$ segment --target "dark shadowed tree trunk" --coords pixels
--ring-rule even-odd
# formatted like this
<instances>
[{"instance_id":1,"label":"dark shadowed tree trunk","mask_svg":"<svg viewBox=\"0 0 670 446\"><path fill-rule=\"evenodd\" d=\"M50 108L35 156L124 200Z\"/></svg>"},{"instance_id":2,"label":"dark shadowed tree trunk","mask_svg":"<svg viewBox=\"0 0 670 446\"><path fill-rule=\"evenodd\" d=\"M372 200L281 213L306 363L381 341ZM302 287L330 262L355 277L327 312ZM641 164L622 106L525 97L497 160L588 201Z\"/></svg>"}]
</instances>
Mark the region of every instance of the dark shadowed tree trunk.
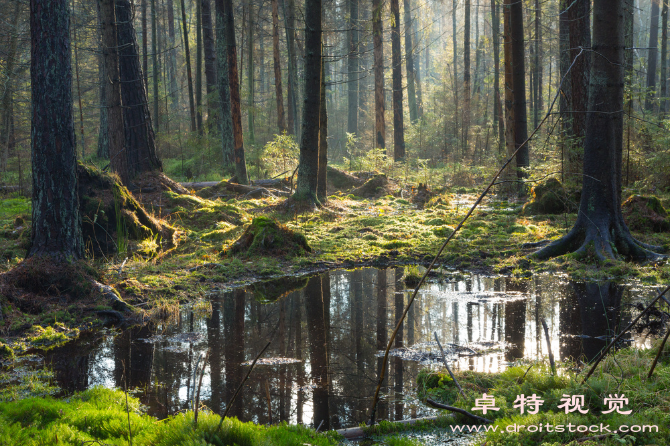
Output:
<instances>
[{"instance_id":1,"label":"dark shadowed tree trunk","mask_svg":"<svg viewBox=\"0 0 670 446\"><path fill-rule=\"evenodd\" d=\"M230 174L234 171L234 142L230 95L230 90L228 60L228 50L226 34L226 26L225 7L224 0L215 0L215 6L217 37L216 43L217 55L217 80L219 95L221 144L223 160L223 169L225 173Z\"/></svg>"},{"instance_id":2,"label":"dark shadowed tree trunk","mask_svg":"<svg viewBox=\"0 0 670 446\"><path fill-rule=\"evenodd\" d=\"M535 28L535 68L536 72L535 93L533 125L535 129L539 125L540 115L543 107L542 103L543 89L543 81L542 34L542 28L541 24L542 10L541 11L542 4L539 0L535 0L535 18L534 22Z\"/></svg>"},{"instance_id":3,"label":"dark shadowed tree trunk","mask_svg":"<svg viewBox=\"0 0 670 446\"><path fill-rule=\"evenodd\" d=\"M372 0L372 22L373 42L374 50L373 54L374 60L374 69L375 91L374 95L375 111L375 148L386 149L385 138L384 95L383 49L383 45L382 40L383 36L382 17L382 9L383 3L379 0Z\"/></svg>"},{"instance_id":4,"label":"dark shadowed tree trunk","mask_svg":"<svg viewBox=\"0 0 670 446\"><path fill-rule=\"evenodd\" d=\"M184 0L181 0L182 23L183 29L183 38L185 55L187 72L187 81L188 87L189 105L191 124L191 131L195 132L197 128L193 84L190 53L189 41L187 23L185 5Z\"/></svg>"},{"instance_id":5,"label":"dark shadowed tree trunk","mask_svg":"<svg viewBox=\"0 0 670 446\"><path fill-rule=\"evenodd\" d=\"M415 72L412 38L412 29L411 0L404 0L403 5L404 9L405 31L405 45L406 65L407 85L408 103L410 118L410 122L413 123L418 119L418 112L416 99Z\"/></svg>"},{"instance_id":6,"label":"dark shadowed tree trunk","mask_svg":"<svg viewBox=\"0 0 670 446\"><path fill-rule=\"evenodd\" d=\"M653 110L653 100L655 96L656 84L656 73L658 54L658 35L659 13L659 0L651 0L650 31L649 37L647 69L647 93L645 101L645 109L649 111Z\"/></svg>"},{"instance_id":7,"label":"dark shadowed tree trunk","mask_svg":"<svg viewBox=\"0 0 670 446\"><path fill-rule=\"evenodd\" d=\"M125 140L128 176L131 181L138 173L162 169L161 163L156 154L154 134L148 104L146 91L144 87L136 37L132 22L132 10L129 0L116 0L117 36L119 52L119 68L123 109Z\"/></svg>"},{"instance_id":8,"label":"dark shadowed tree trunk","mask_svg":"<svg viewBox=\"0 0 670 446\"><path fill-rule=\"evenodd\" d=\"M196 0L196 64L195 87L196 119L196 125L199 136L203 134L203 123L202 110L203 106L202 101L202 55L203 51L202 30L202 10L200 1Z\"/></svg>"},{"instance_id":9,"label":"dark shadowed tree trunk","mask_svg":"<svg viewBox=\"0 0 670 446\"><path fill-rule=\"evenodd\" d=\"M168 36L169 48L167 57L168 61L167 65L168 69L169 95L171 99L171 106L174 111L179 107L179 90L177 82L176 44L174 20L174 7L173 0L167 0L166 2L168 29Z\"/></svg>"},{"instance_id":10,"label":"dark shadowed tree trunk","mask_svg":"<svg viewBox=\"0 0 670 446\"><path fill-rule=\"evenodd\" d=\"M512 47L512 39L510 13L511 11L510 6L513 0L504 0L503 9L504 32L503 36L504 62L504 73L505 137L505 144L507 156L511 156L515 150L515 137L516 125L515 127L514 89L513 76L514 78ZM516 160L513 160L509 165L506 176L507 181L514 181L516 169ZM512 183L509 183L505 189L510 192Z\"/></svg>"},{"instance_id":11,"label":"dark shadowed tree trunk","mask_svg":"<svg viewBox=\"0 0 670 446\"><path fill-rule=\"evenodd\" d=\"M326 76L325 55L321 61L321 82L320 105L319 138L319 154L317 188L317 197L321 203L327 199L327 180L328 134L328 120L326 98Z\"/></svg>"},{"instance_id":12,"label":"dark shadowed tree trunk","mask_svg":"<svg viewBox=\"0 0 670 446\"><path fill-rule=\"evenodd\" d=\"M515 141L515 151L527 138L527 116L525 82L523 12L523 4L519 1L512 1L510 8L511 45L513 70L514 122L515 129L514 133ZM517 176L520 181L527 177L529 173L524 170L529 167L529 151L528 144L527 144L517 152L516 158ZM525 184L519 183L519 195L525 195L526 189Z\"/></svg>"},{"instance_id":13,"label":"dark shadowed tree trunk","mask_svg":"<svg viewBox=\"0 0 670 446\"><path fill-rule=\"evenodd\" d=\"M491 0L492 32L492 37L494 64L494 111L493 115L494 119L494 126L497 125L498 131L498 136L499 152L503 154L505 138L504 133L505 129L504 124L504 118L502 112L501 99L499 82L500 72L500 59L499 34L500 30L499 21L499 9L496 0Z\"/></svg>"},{"instance_id":14,"label":"dark shadowed tree trunk","mask_svg":"<svg viewBox=\"0 0 670 446\"><path fill-rule=\"evenodd\" d=\"M317 201L316 197L318 178L319 154L319 133L321 90L322 22L321 24L322 10L321 0L306 0L305 13L305 96L303 110L299 164L297 182L295 195L297 199Z\"/></svg>"},{"instance_id":15,"label":"dark shadowed tree trunk","mask_svg":"<svg viewBox=\"0 0 670 446\"><path fill-rule=\"evenodd\" d=\"M237 64L237 56L235 35L234 14L232 0L224 0L225 24L225 30L227 49L228 76L230 88L230 102L232 122L233 137L234 141L233 154L235 169L235 174L239 184L247 184L248 180L245 157L242 126L240 88Z\"/></svg>"},{"instance_id":16,"label":"dark shadowed tree trunk","mask_svg":"<svg viewBox=\"0 0 670 446\"><path fill-rule=\"evenodd\" d=\"M584 147L584 174L579 214L573 229L565 236L535 253L535 257L542 259L560 255L574 251L578 256L593 257L603 261L620 255L628 258L651 259L659 256L652 251L661 249L637 241L631 235L623 219L621 211L621 180L623 101L624 47L623 0L595 0L593 10L593 36L588 109Z\"/></svg>"},{"instance_id":17,"label":"dark shadowed tree trunk","mask_svg":"<svg viewBox=\"0 0 670 446\"><path fill-rule=\"evenodd\" d=\"M358 0L348 0L349 10L349 33L348 74L347 80L348 84L348 109L347 132L356 135L358 134L358 119L359 91L360 66L359 51L359 33L358 29L359 13L359 4Z\"/></svg>"},{"instance_id":18,"label":"dark shadowed tree trunk","mask_svg":"<svg viewBox=\"0 0 670 446\"><path fill-rule=\"evenodd\" d=\"M61 260L83 258L84 252L79 206L72 96L71 52L69 36L69 11L68 0L30 0L31 51L31 81L32 103L31 141L33 180L32 217L32 238L28 256L52 256Z\"/></svg>"},{"instance_id":19,"label":"dark shadowed tree trunk","mask_svg":"<svg viewBox=\"0 0 670 446\"><path fill-rule=\"evenodd\" d=\"M123 183L127 184L130 179L127 165L128 159L125 149L125 139L124 122L122 105L118 50L117 46L118 42L115 6L115 0L100 0L99 5L102 34L102 52L105 68L105 81L103 85L105 89L105 96L106 102L101 105L108 110L107 121L109 144L109 154L111 170L119 175Z\"/></svg>"},{"instance_id":20,"label":"dark shadowed tree trunk","mask_svg":"<svg viewBox=\"0 0 670 446\"><path fill-rule=\"evenodd\" d=\"M109 137L108 110L106 95L107 89L106 84L108 80L105 67L104 45L101 38L99 48L98 62L99 86L99 101L100 105L97 156L104 159L109 159ZM98 25L100 28L100 37L104 31L102 27L102 19L100 7L100 1L96 2L97 10Z\"/></svg>"},{"instance_id":21,"label":"dark shadowed tree trunk","mask_svg":"<svg viewBox=\"0 0 670 446\"><path fill-rule=\"evenodd\" d=\"M591 0L578 0L568 9L568 17L570 30L569 35L570 54L568 63L574 64L570 73L571 80L570 84L571 90L571 117L572 129L570 133L574 140L571 145L568 157L568 173L578 175L581 170L583 152L582 141L585 135L585 130L587 116L586 112L588 104L588 89L590 74L589 54L585 51L577 58L582 48L587 49L591 47L590 10ZM580 181L580 177L575 177L574 180Z\"/></svg>"},{"instance_id":22,"label":"dark shadowed tree trunk","mask_svg":"<svg viewBox=\"0 0 670 446\"><path fill-rule=\"evenodd\" d=\"M278 0L271 0L272 6L272 18L273 40L273 61L275 84L275 90L277 109L277 120L278 132L281 133L287 130L286 123L283 99L282 81L281 72L281 62L279 46L279 37Z\"/></svg>"},{"instance_id":23,"label":"dark shadowed tree trunk","mask_svg":"<svg viewBox=\"0 0 670 446\"><path fill-rule=\"evenodd\" d=\"M219 101L217 96L216 77L216 60L214 44L214 36L212 22L211 4L210 0L201 0L203 41L205 69L208 119L207 120L207 126L209 133L214 129L218 130L218 124L220 115L219 110Z\"/></svg>"},{"instance_id":24,"label":"dark shadowed tree trunk","mask_svg":"<svg viewBox=\"0 0 670 446\"><path fill-rule=\"evenodd\" d=\"M391 30L392 58L393 113L394 131L394 161L402 160L405 156L404 126L403 111L402 63L401 56L400 23L399 4L399 0L391 0L390 4L391 8L392 22Z\"/></svg>"},{"instance_id":25,"label":"dark shadowed tree trunk","mask_svg":"<svg viewBox=\"0 0 670 446\"><path fill-rule=\"evenodd\" d=\"M469 150L468 140L470 120L471 84L470 59L470 20L471 0L465 0L464 17L464 39L463 58L464 62L463 81L463 90L464 94L463 98L462 123L462 136L463 156L464 158Z\"/></svg>"},{"instance_id":26,"label":"dark shadowed tree trunk","mask_svg":"<svg viewBox=\"0 0 670 446\"><path fill-rule=\"evenodd\" d=\"M295 36L295 0L283 0L288 57L288 85L287 89L288 111L288 130L289 134L298 135L299 131L298 107L297 100L297 91L298 87Z\"/></svg>"},{"instance_id":27,"label":"dark shadowed tree trunk","mask_svg":"<svg viewBox=\"0 0 670 446\"><path fill-rule=\"evenodd\" d=\"M13 107L12 100L12 93L15 74L14 71L17 64L18 29L19 19L23 6L21 2L16 2L14 6L13 20L12 23L15 28L9 39L9 46L5 63L4 72L4 87L0 104L2 112L0 115L1 120L0 125L0 144L3 148L0 160L0 171L4 172L7 171L10 145L13 138L12 111Z\"/></svg>"},{"instance_id":28,"label":"dark shadowed tree trunk","mask_svg":"<svg viewBox=\"0 0 670 446\"><path fill-rule=\"evenodd\" d=\"M571 77L566 75L571 64L570 37L570 24L569 7L573 4L572 0L560 0L559 5L559 56L560 74L559 78L563 80L561 91L559 98L559 107L561 119L561 132L559 142L561 150L562 181L565 181L565 163L569 158L572 151L572 100Z\"/></svg>"}]
</instances>

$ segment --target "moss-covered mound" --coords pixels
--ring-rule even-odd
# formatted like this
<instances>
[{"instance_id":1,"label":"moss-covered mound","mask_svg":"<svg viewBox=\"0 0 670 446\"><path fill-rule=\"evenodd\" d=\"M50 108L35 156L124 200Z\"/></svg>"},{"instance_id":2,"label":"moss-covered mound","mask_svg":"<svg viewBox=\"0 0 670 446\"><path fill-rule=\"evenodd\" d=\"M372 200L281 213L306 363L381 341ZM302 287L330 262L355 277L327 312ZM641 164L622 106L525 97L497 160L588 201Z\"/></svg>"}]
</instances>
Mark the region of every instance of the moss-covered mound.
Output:
<instances>
[{"instance_id":1,"label":"moss-covered mound","mask_svg":"<svg viewBox=\"0 0 670 446\"><path fill-rule=\"evenodd\" d=\"M645 231L662 232L670 230L670 220L667 218L668 214L657 197L653 196L645 196L635 195L628 198L622 205L622 212L626 223L631 230L640 231Z\"/></svg>"},{"instance_id":2,"label":"moss-covered mound","mask_svg":"<svg viewBox=\"0 0 670 446\"><path fill-rule=\"evenodd\" d=\"M569 212L575 212L578 204L574 200L566 191L561 183L557 179L551 178L546 181L537 185L532 188L531 201L525 204L521 215L550 214L559 214Z\"/></svg>"},{"instance_id":3,"label":"moss-covered mound","mask_svg":"<svg viewBox=\"0 0 670 446\"><path fill-rule=\"evenodd\" d=\"M297 233L282 225L272 218L266 217L258 217L253 219L240 238L225 250L223 254L235 254L240 253L270 255L300 255L312 251L304 235Z\"/></svg>"},{"instance_id":4,"label":"moss-covered mound","mask_svg":"<svg viewBox=\"0 0 670 446\"><path fill-rule=\"evenodd\" d=\"M217 200L204 199L198 196L187 194L177 194L170 192L166 192L167 202L169 205L171 215L189 229L195 229L199 230L211 228L217 228L221 221L236 226L241 226L248 217L247 213L242 209L236 206L217 199Z\"/></svg>"},{"instance_id":5,"label":"moss-covered mound","mask_svg":"<svg viewBox=\"0 0 670 446\"><path fill-rule=\"evenodd\" d=\"M253 285L253 294L255 299L262 302L273 302L284 297L291 293L304 288L307 284L309 277L293 277L289 276L257 283Z\"/></svg>"},{"instance_id":6,"label":"moss-covered mound","mask_svg":"<svg viewBox=\"0 0 670 446\"><path fill-rule=\"evenodd\" d=\"M173 244L174 228L148 213L116 176L100 171L94 167L78 164L80 208L82 213L82 227L85 244L89 253L96 255L117 252L122 244L129 240L142 240L151 238L163 245L169 246Z\"/></svg>"},{"instance_id":7,"label":"moss-covered mound","mask_svg":"<svg viewBox=\"0 0 670 446\"><path fill-rule=\"evenodd\" d=\"M388 183L388 177L384 174L375 174L361 186L354 189L351 192L353 195L365 198L373 198L378 197L386 193L386 187Z\"/></svg>"},{"instance_id":8,"label":"moss-covered mound","mask_svg":"<svg viewBox=\"0 0 670 446\"><path fill-rule=\"evenodd\" d=\"M203 188L194 193L199 197L207 199L213 199L218 197L230 195L227 191L226 187L228 183L226 180L223 180L216 184L216 185Z\"/></svg>"},{"instance_id":9,"label":"moss-covered mound","mask_svg":"<svg viewBox=\"0 0 670 446\"><path fill-rule=\"evenodd\" d=\"M327 185L329 192L342 191L347 191L352 188L361 186L364 182L363 180L344 171L335 168L331 166L327 166Z\"/></svg>"},{"instance_id":10,"label":"moss-covered mound","mask_svg":"<svg viewBox=\"0 0 670 446\"><path fill-rule=\"evenodd\" d=\"M419 183L418 187L415 191L411 198L411 202L416 205L418 209L423 209L426 203L433 197L434 193L430 190L426 184Z\"/></svg>"}]
</instances>

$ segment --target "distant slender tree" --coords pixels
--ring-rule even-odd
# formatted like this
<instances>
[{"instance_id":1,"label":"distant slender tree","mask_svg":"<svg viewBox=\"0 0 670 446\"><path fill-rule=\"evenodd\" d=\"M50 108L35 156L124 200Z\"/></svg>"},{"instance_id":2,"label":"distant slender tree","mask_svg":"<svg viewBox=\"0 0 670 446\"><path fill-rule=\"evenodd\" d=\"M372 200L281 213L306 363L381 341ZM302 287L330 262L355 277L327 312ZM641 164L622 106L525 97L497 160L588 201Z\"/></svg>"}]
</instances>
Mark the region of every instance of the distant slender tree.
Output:
<instances>
[{"instance_id":1,"label":"distant slender tree","mask_svg":"<svg viewBox=\"0 0 670 446\"><path fill-rule=\"evenodd\" d=\"M287 85L288 113L287 122L289 133L297 136L299 132L299 122L298 113L297 94L298 86L295 37L295 0L282 0L284 7L284 14L286 35L288 56L288 87Z\"/></svg>"},{"instance_id":2,"label":"distant slender tree","mask_svg":"<svg viewBox=\"0 0 670 446\"><path fill-rule=\"evenodd\" d=\"M457 9L457 0L453 0L452 7L452 29L453 57L452 61L453 69L453 85L454 107L454 116L453 120L454 132L454 139L456 142L454 150L454 161L459 145L460 147L458 134L459 130L459 114L460 106L459 108L458 79L458 64L457 60L458 54L457 31L457 21L456 17ZM445 130L446 128L446 122L445 124Z\"/></svg>"},{"instance_id":3,"label":"distant slender tree","mask_svg":"<svg viewBox=\"0 0 670 446\"><path fill-rule=\"evenodd\" d=\"M138 46L132 20L133 15L131 5L128 0L116 0L116 12L119 65L124 122L125 142L128 174L127 178L132 180L138 173L162 169L162 165L156 154L155 139L147 98L146 90L142 81L143 77L138 50Z\"/></svg>"},{"instance_id":4,"label":"distant slender tree","mask_svg":"<svg viewBox=\"0 0 670 446\"><path fill-rule=\"evenodd\" d=\"M140 16L142 39L142 67L144 78L144 84L147 91L149 87L148 80L148 31L147 8L147 4L149 0L141 0L141 9Z\"/></svg>"},{"instance_id":5,"label":"distant slender tree","mask_svg":"<svg viewBox=\"0 0 670 446\"><path fill-rule=\"evenodd\" d=\"M188 87L189 105L191 124L191 131L194 132L197 130L196 114L194 97L193 76L192 77L189 37L187 24L185 4L184 0L181 0L181 7L183 31L183 39L187 71L187 81Z\"/></svg>"},{"instance_id":6,"label":"distant slender tree","mask_svg":"<svg viewBox=\"0 0 670 446\"><path fill-rule=\"evenodd\" d=\"M254 59L254 34L257 30L255 25L254 6L252 0L248 0L248 16L247 55L248 59L247 74L247 87L248 91L247 98L248 113L247 111L249 143L253 146L255 143L255 113L254 111L255 101L254 97L255 93L255 85L254 72L255 68Z\"/></svg>"},{"instance_id":7,"label":"distant slender tree","mask_svg":"<svg viewBox=\"0 0 670 446\"><path fill-rule=\"evenodd\" d=\"M574 2L571 0L559 0L559 78L563 80L559 100L559 108L561 119L561 131L559 140L559 144L561 149L562 181L565 181L565 162L571 156L572 148L572 118L572 99L571 76L567 75L571 64L570 35L570 22L569 9Z\"/></svg>"},{"instance_id":8,"label":"distant slender tree","mask_svg":"<svg viewBox=\"0 0 670 446\"><path fill-rule=\"evenodd\" d=\"M286 125L282 85L281 63L279 43L279 23L278 0L271 0L272 6L272 19L273 41L273 61L275 85L275 90L277 109L277 123L279 134L287 130Z\"/></svg>"},{"instance_id":9,"label":"distant slender tree","mask_svg":"<svg viewBox=\"0 0 670 446\"><path fill-rule=\"evenodd\" d=\"M200 1L196 0L196 64L195 87L196 120L196 126L199 135L204 135L202 110L203 108L202 99L202 69L203 61L202 57L203 51L202 28L202 10Z\"/></svg>"},{"instance_id":10,"label":"distant slender tree","mask_svg":"<svg viewBox=\"0 0 670 446\"><path fill-rule=\"evenodd\" d=\"M161 76L158 60L158 52L157 17L156 0L151 0L151 12L152 16L151 20L152 24L152 57L153 77L152 81L153 87L153 96L154 112L153 117L154 127L154 131L158 133L159 125L159 105L160 101L159 92L159 80Z\"/></svg>"},{"instance_id":11,"label":"distant slender tree","mask_svg":"<svg viewBox=\"0 0 670 446\"><path fill-rule=\"evenodd\" d=\"M463 92L462 127L463 155L465 156L469 149L468 141L471 109L470 110L471 96L470 44L471 0L465 0L464 17L464 37L463 58L464 62L463 81Z\"/></svg>"},{"instance_id":12,"label":"distant slender tree","mask_svg":"<svg viewBox=\"0 0 670 446\"><path fill-rule=\"evenodd\" d=\"M500 72L499 39L499 34L500 30L499 21L499 9L496 0L491 0L491 12L492 18L491 22L492 26L492 37L494 64L494 107L493 118L494 126L498 126L498 137L499 151L503 153L504 147L504 118L502 112L500 89L499 82Z\"/></svg>"},{"instance_id":13,"label":"distant slender tree","mask_svg":"<svg viewBox=\"0 0 670 446\"><path fill-rule=\"evenodd\" d=\"M176 57L176 41L174 19L174 5L173 0L167 0L166 3L168 31L168 49L167 60L169 91L169 95L171 99L171 106L174 111L179 107L179 91L176 72L177 68Z\"/></svg>"},{"instance_id":14,"label":"distant slender tree","mask_svg":"<svg viewBox=\"0 0 670 446\"><path fill-rule=\"evenodd\" d=\"M325 55L321 59L320 111L319 116L319 144L317 190L316 195L320 202L324 202L327 198L327 172L328 150L328 119L326 97L326 76Z\"/></svg>"},{"instance_id":15,"label":"distant slender tree","mask_svg":"<svg viewBox=\"0 0 670 446\"><path fill-rule=\"evenodd\" d=\"M31 246L27 256L49 256L60 261L83 258L84 252L79 205L74 123L73 117L71 57L69 31L69 9L68 0L30 0L31 51L31 82L32 104L31 138L33 185Z\"/></svg>"},{"instance_id":16,"label":"distant slender tree","mask_svg":"<svg viewBox=\"0 0 670 446\"><path fill-rule=\"evenodd\" d=\"M322 11L321 0L305 0L305 97L304 101L298 174L295 197L300 200L306 200L317 201L318 168L319 164L319 133L321 89L322 25L321 21Z\"/></svg>"},{"instance_id":17,"label":"distant slender tree","mask_svg":"<svg viewBox=\"0 0 670 446\"><path fill-rule=\"evenodd\" d=\"M404 159L405 153L403 106L402 66L401 53L400 24L399 0L391 0L390 4L391 8L392 21L391 26L392 60L393 113L394 135L394 160L397 161Z\"/></svg>"},{"instance_id":18,"label":"distant slender tree","mask_svg":"<svg viewBox=\"0 0 670 446\"><path fill-rule=\"evenodd\" d=\"M347 69L348 95L348 109L347 132L356 135L358 134L358 126L359 88L360 68L359 45L359 33L358 29L359 23L359 0L348 0L349 12L349 32L348 36L349 40L349 48Z\"/></svg>"},{"instance_id":19,"label":"distant slender tree","mask_svg":"<svg viewBox=\"0 0 670 446\"><path fill-rule=\"evenodd\" d=\"M374 63L375 95L374 93L375 102L375 148L387 149L385 141L386 136L384 110L384 82L383 59L383 42L382 9L383 3L379 0L372 0L372 25L374 52L373 51Z\"/></svg>"},{"instance_id":20,"label":"distant slender tree","mask_svg":"<svg viewBox=\"0 0 670 446\"><path fill-rule=\"evenodd\" d=\"M413 123L418 119L418 112L416 98L416 85L415 87L416 74L414 62L414 50L412 40L412 28L413 22L411 12L411 0L404 0L403 5L404 10L405 32L405 52L407 84L408 103L410 118L410 122Z\"/></svg>"},{"instance_id":21,"label":"distant slender tree","mask_svg":"<svg viewBox=\"0 0 670 446\"><path fill-rule=\"evenodd\" d=\"M660 110L662 114L667 113L667 95L668 91L667 84L667 55L668 33L668 0L663 0L662 13L661 52L661 86L660 90L661 102Z\"/></svg>"},{"instance_id":22,"label":"distant slender tree","mask_svg":"<svg viewBox=\"0 0 670 446\"><path fill-rule=\"evenodd\" d=\"M207 98L207 107L208 113L207 126L209 133L214 129L218 130L220 116L219 109L219 101L217 96L216 63L215 46L212 20L211 5L210 0L201 0L203 40L203 44L205 65L206 90Z\"/></svg>"},{"instance_id":23,"label":"distant slender tree","mask_svg":"<svg viewBox=\"0 0 670 446\"><path fill-rule=\"evenodd\" d=\"M101 38L99 44L98 67L99 95L100 108L99 115L99 127L98 138L97 157L105 159L109 159L109 139L108 110L106 95L107 91L106 84L108 81L105 65L104 46ZM102 18L100 8L100 3L98 0L96 3L97 18L101 37L103 32L102 23Z\"/></svg>"},{"instance_id":24,"label":"distant slender tree","mask_svg":"<svg viewBox=\"0 0 670 446\"><path fill-rule=\"evenodd\" d=\"M650 112L653 108L653 98L655 97L656 81L656 74L658 54L658 36L659 14L659 0L651 0L651 7L649 35L649 45L647 67L647 93L645 101L645 109Z\"/></svg>"}]
</instances>

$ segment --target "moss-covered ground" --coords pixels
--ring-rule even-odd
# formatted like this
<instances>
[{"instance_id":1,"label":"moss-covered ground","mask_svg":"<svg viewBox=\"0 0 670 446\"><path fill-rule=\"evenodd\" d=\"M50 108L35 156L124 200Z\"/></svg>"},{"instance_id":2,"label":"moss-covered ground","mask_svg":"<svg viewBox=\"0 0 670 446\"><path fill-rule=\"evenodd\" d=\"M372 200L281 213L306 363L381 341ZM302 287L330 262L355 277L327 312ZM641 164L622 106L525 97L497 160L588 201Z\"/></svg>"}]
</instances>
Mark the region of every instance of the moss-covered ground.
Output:
<instances>
[{"instance_id":1,"label":"moss-covered ground","mask_svg":"<svg viewBox=\"0 0 670 446\"><path fill-rule=\"evenodd\" d=\"M447 372L422 371L417 378L420 398L430 398L444 404L461 408L481 416L482 412L473 412L476 402L485 393L495 398L495 405L500 411L488 411L485 417L492 420L495 431L489 430L477 443L492 446L541 445L546 446L569 445L670 445L670 395L667 390L670 385L670 348L667 344L652 377L647 380L647 374L660 345L660 341L654 348L647 350L624 349L606 358L586 384L581 384L587 369L579 369L573 364L562 364L554 376L546 363L524 364L509 368L501 373L456 372L456 378L464 389L464 396L460 396ZM520 409L513 407L518 395L535 396L544 401L536 414L520 413ZM576 411L566 414L561 401L566 395L584 395L584 403L581 407L583 413ZM603 400L614 395L625 396L629 401L619 410L630 414L620 413L618 409L606 414L612 408ZM575 426L570 433L569 422L574 426L585 425L609 426L610 432L579 432ZM615 432L622 426L658 426L658 431L648 427L645 432ZM473 425L478 423L463 415L456 414L452 425ZM547 432L546 424L565 426L563 432ZM514 433L513 424L526 426ZM543 425L545 429L539 430L538 425Z\"/></svg>"}]
</instances>

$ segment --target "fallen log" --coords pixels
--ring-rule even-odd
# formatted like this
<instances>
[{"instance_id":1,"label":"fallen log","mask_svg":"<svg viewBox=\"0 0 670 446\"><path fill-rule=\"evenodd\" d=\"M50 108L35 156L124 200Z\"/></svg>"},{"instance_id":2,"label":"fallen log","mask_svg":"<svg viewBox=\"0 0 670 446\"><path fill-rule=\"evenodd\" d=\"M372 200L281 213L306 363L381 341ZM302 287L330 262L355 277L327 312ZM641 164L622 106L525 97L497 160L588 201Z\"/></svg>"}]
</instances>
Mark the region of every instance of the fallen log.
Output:
<instances>
[{"instance_id":1,"label":"fallen log","mask_svg":"<svg viewBox=\"0 0 670 446\"><path fill-rule=\"evenodd\" d=\"M16 192L20 191L21 188L17 185L12 185L14 186L0 186L0 193L7 193Z\"/></svg>"},{"instance_id":2,"label":"fallen log","mask_svg":"<svg viewBox=\"0 0 670 446\"><path fill-rule=\"evenodd\" d=\"M253 198L261 195L266 191L275 196L287 196L291 195L287 192L274 189L265 188L256 186L243 185L235 183L226 183L226 189L232 192L243 194L247 195L247 198Z\"/></svg>"},{"instance_id":3,"label":"fallen log","mask_svg":"<svg viewBox=\"0 0 670 446\"><path fill-rule=\"evenodd\" d=\"M215 186L220 183L216 181L210 181L206 182L186 182L180 183L182 186L190 190L195 190L202 189L206 187L210 187Z\"/></svg>"},{"instance_id":4,"label":"fallen log","mask_svg":"<svg viewBox=\"0 0 670 446\"><path fill-rule=\"evenodd\" d=\"M471 418L478 421L489 424L494 422L488 419L471 413L463 409L451 406L446 405L435 401L429 398L425 401L431 406L438 408L443 409L462 414Z\"/></svg>"},{"instance_id":5,"label":"fallen log","mask_svg":"<svg viewBox=\"0 0 670 446\"><path fill-rule=\"evenodd\" d=\"M267 188L289 188L289 182L284 178L279 179L261 179L252 181L252 185Z\"/></svg>"},{"instance_id":6,"label":"fallen log","mask_svg":"<svg viewBox=\"0 0 670 446\"><path fill-rule=\"evenodd\" d=\"M351 427L353 428L340 429L336 431L338 434L342 435L345 439L350 440L354 440L361 439L365 437L365 432L364 428L360 427ZM439 420L444 418L444 416L433 416L431 417L427 417L397 421L393 422L396 424L409 425L415 424L419 422L431 422Z\"/></svg>"}]
</instances>

